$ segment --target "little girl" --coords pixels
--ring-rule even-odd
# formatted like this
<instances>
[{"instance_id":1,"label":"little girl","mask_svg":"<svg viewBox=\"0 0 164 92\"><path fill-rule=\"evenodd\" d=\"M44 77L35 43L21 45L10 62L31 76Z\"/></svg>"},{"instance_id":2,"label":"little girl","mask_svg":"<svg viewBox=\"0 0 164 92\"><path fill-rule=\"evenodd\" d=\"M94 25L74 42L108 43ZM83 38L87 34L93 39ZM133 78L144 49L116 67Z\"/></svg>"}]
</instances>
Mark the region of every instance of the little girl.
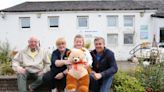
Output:
<instances>
[{"instance_id":1,"label":"little girl","mask_svg":"<svg viewBox=\"0 0 164 92\"><path fill-rule=\"evenodd\" d=\"M89 51L89 49L88 51L85 47L84 49L84 39L82 35L79 34L75 36L74 39L74 48L80 49L84 50L84 51L86 58L87 61L89 66L91 66L93 61L92 62L92 57Z\"/></svg>"}]
</instances>

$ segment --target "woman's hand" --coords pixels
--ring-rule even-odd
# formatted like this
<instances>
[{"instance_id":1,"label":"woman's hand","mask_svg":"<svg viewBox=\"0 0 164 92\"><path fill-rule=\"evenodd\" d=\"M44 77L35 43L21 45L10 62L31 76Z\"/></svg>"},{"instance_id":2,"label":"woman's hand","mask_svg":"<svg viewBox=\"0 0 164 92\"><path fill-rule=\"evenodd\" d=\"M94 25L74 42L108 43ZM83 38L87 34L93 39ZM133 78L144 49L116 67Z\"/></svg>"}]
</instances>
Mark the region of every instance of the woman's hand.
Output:
<instances>
[{"instance_id":1,"label":"woman's hand","mask_svg":"<svg viewBox=\"0 0 164 92\"><path fill-rule=\"evenodd\" d=\"M53 78L58 79L62 79L64 77L64 73L62 72L59 73Z\"/></svg>"},{"instance_id":2,"label":"woman's hand","mask_svg":"<svg viewBox=\"0 0 164 92\"><path fill-rule=\"evenodd\" d=\"M64 65L70 65L72 63L68 60L64 60Z\"/></svg>"}]
</instances>

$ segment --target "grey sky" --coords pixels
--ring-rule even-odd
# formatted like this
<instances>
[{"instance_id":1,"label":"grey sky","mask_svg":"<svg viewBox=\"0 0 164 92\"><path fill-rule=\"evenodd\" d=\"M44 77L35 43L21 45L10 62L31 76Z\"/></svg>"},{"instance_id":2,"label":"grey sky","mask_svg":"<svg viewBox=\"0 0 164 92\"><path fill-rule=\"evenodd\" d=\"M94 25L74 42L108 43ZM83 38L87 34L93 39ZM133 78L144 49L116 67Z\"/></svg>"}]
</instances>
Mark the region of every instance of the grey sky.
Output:
<instances>
[{"instance_id":1,"label":"grey sky","mask_svg":"<svg viewBox=\"0 0 164 92\"><path fill-rule=\"evenodd\" d=\"M0 9L2 9L10 7L23 2L28 1L71 1L69 0L0 0ZM77 0L73 0L75 1L77 1ZM72 0L70 0L72 1L74 1Z\"/></svg>"}]
</instances>

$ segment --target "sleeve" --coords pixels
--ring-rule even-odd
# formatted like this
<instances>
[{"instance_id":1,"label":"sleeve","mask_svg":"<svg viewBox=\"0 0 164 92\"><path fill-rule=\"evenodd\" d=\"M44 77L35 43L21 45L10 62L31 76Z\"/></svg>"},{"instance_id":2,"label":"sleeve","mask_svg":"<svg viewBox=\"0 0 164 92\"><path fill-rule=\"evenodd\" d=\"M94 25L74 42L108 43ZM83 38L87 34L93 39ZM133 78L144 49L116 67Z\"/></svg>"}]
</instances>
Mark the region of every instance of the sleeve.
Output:
<instances>
[{"instance_id":1,"label":"sleeve","mask_svg":"<svg viewBox=\"0 0 164 92\"><path fill-rule=\"evenodd\" d=\"M89 51L89 50L86 49L85 51L86 57L86 59L88 63L88 65L92 66L93 60L91 55Z\"/></svg>"},{"instance_id":2,"label":"sleeve","mask_svg":"<svg viewBox=\"0 0 164 92\"><path fill-rule=\"evenodd\" d=\"M15 71L17 71L17 68L20 67L21 67L21 63L23 62L22 55L21 51L20 53L19 51L14 57L12 60L12 69Z\"/></svg>"},{"instance_id":3,"label":"sleeve","mask_svg":"<svg viewBox=\"0 0 164 92\"><path fill-rule=\"evenodd\" d=\"M107 61L108 60L107 62L109 62L110 67L106 70L102 72L101 71L102 77L108 77L112 76L116 73L118 69L115 58L114 53L110 54L109 54Z\"/></svg>"},{"instance_id":4,"label":"sleeve","mask_svg":"<svg viewBox=\"0 0 164 92\"><path fill-rule=\"evenodd\" d=\"M48 52L44 52L44 61L43 59L44 63L44 67L43 72L45 73L50 70L50 56Z\"/></svg>"},{"instance_id":5,"label":"sleeve","mask_svg":"<svg viewBox=\"0 0 164 92\"><path fill-rule=\"evenodd\" d=\"M54 51L51 57L51 65L54 66L55 66L55 62L58 58L56 51L55 53Z\"/></svg>"},{"instance_id":6,"label":"sleeve","mask_svg":"<svg viewBox=\"0 0 164 92\"><path fill-rule=\"evenodd\" d=\"M54 51L51 57L51 70L54 74L55 76L58 72L58 69L55 64L55 61L59 59L58 58L57 52Z\"/></svg>"}]
</instances>

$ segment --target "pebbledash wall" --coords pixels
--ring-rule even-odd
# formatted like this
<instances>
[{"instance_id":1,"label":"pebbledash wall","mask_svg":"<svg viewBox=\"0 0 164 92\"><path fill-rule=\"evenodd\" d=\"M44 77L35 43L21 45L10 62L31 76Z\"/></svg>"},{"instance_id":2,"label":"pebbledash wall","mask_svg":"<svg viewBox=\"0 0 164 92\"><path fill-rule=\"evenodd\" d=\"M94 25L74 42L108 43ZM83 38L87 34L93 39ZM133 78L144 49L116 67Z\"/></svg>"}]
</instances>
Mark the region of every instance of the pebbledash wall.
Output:
<instances>
[{"instance_id":1,"label":"pebbledash wall","mask_svg":"<svg viewBox=\"0 0 164 92\"><path fill-rule=\"evenodd\" d=\"M94 49L93 39L97 36L99 36L104 37L106 45L106 47L112 50L115 54L117 60L126 60L132 56L129 53L129 51L139 44L143 42L150 42L150 44L153 40L154 33L157 37L157 42L159 42L159 31L161 27L164 27L161 20L155 17L151 17L151 15L156 13L157 9L142 10L136 9L138 10L108 10L102 11L104 10L90 11L48 11L40 12L42 11L36 12L37 11L31 12L1 12L0 17L0 41L8 41L12 47L18 50L24 49L27 45L27 41L30 36L37 36L40 40L41 47L51 52L52 50L56 49L55 43L56 39L60 37L64 37L66 39L68 48L72 48L73 46L73 39L76 34L80 34L84 36L86 41L91 43L91 45L89 49L90 50ZM49 17L53 17L51 16L58 16L59 20L59 26L55 28L50 28L49 25ZM88 18L88 26L84 28L78 27L78 17L80 16L84 16ZM115 27L109 27L107 17L112 15L117 16L117 26ZM30 18L30 28L21 28L21 23L20 18L22 17L26 17ZM125 16L133 16L133 26L131 27L125 27L124 24L125 20L124 19ZM130 41L131 44L125 44L125 38ZM125 37L129 34L131 35L127 38Z\"/></svg>"}]
</instances>

